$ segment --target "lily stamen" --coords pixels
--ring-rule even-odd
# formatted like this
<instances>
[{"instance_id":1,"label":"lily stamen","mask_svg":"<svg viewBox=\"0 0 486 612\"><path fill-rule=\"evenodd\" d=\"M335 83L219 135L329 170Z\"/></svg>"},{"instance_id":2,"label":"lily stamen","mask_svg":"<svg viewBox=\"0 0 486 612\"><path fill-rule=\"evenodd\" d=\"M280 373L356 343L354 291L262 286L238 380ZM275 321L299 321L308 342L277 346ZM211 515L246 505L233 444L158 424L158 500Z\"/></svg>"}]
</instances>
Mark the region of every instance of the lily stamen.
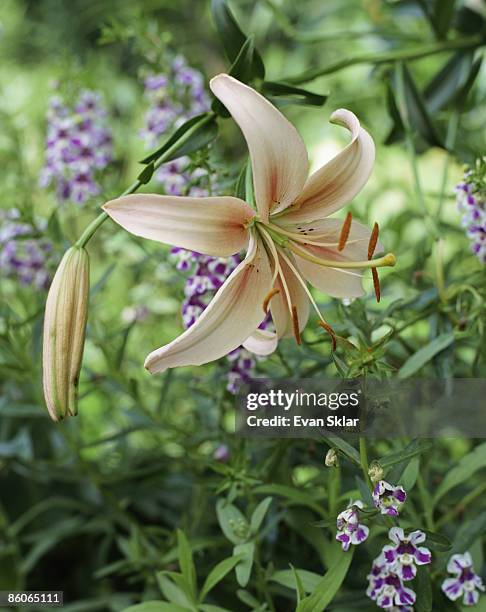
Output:
<instances>
[{"instance_id":1,"label":"lily stamen","mask_svg":"<svg viewBox=\"0 0 486 612\"><path fill-rule=\"evenodd\" d=\"M295 306L292 306L292 315L293 329L295 338L298 345L301 345L301 339L299 325L297 310Z\"/></svg>"},{"instance_id":2,"label":"lily stamen","mask_svg":"<svg viewBox=\"0 0 486 612\"><path fill-rule=\"evenodd\" d=\"M353 262L345 261L337 261L320 258L313 255L307 251L300 248L294 243L291 240L287 246L291 251L310 262L327 267L349 269L361 269L383 267L394 267L396 260L394 253L389 253L382 257L374 260L360 261Z\"/></svg>"},{"instance_id":3,"label":"lily stamen","mask_svg":"<svg viewBox=\"0 0 486 612\"><path fill-rule=\"evenodd\" d=\"M370 261L373 255L377 244L379 232L379 227L377 222L375 222L370 238L368 248L368 258Z\"/></svg>"},{"instance_id":4,"label":"lily stamen","mask_svg":"<svg viewBox=\"0 0 486 612\"><path fill-rule=\"evenodd\" d=\"M268 314L269 304L271 300L276 294L280 293L280 292L279 288L273 287L264 299L263 304L263 311L267 314Z\"/></svg>"},{"instance_id":5,"label":"lily stamen","mask_svg":"<svg viewBox=\"0 0 486 612\"><path fill-rule=\"evenodd\" d=\"M375 222L370 238L368 248L368 258L370 261L372 257L376 248L379 232L379 227L377 222ZM378 273L376 268L372 268L372 275L375 294L378 303L380 302L381 296L381 291Z\"/></svg>"},{"instance_id":6,"label":"lily stamen","mask_svg":"<svg viewBox=\"0 0 486 612\"><path fill-rule=\"evenodd\" d=\"M324 321L320 320L322 321L318 321L318 325L324 329L326 331L327 331L331 338L332 344L332 350L335 351L337 346L336 334L330 325Z\"/></svg>"},{"instance_id":7,"label":"lily stamen","mask_svg":"<svg viewBox=\"0 0 486 612\"><path fill-rule=\"evenodd\" d=\"M352 220L352 213L348 212L342 227L339 240L338 247L338 251L342 251L345 247L350 232Z\"/></svg>"}]
</instances>

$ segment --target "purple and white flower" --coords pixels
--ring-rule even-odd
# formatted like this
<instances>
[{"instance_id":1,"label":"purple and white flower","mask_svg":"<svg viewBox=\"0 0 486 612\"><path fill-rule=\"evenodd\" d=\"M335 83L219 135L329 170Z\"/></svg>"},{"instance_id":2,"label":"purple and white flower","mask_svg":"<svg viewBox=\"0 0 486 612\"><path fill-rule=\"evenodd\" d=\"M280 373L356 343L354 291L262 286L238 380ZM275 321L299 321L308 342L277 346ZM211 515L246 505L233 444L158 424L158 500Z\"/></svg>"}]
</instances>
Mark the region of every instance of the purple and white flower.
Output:
<instances>
[{"instance_id":1,"label":"purple and white flower","mask_svg":"<svg viewBox=\"0 0 486 612\"><path fill-rule=\"evenodd\" d=\"M388 567L404 581L412 580L416 576L417 570L417 565L424 565L431 563L431 552L427 547L418 546L426 540L426 534L419 530L411 532L409 535L405 535L404 530L398 527L394 527L389 530L389 537L393 544L384 546L382 553Z\"/></svg>"},{"instance_id":2,"label":"purple and white flower","mask_svg":"<svg viewBox=\"0 0 486 612\"><path fill-rule=\"evenodd\" d=\"M469 552L462 554L455 554L451 556L447 566L447 571L455 577L445 579L441 586L442 590L449 599L454 601L462 597L464 606L471 606L476 605L479 599L479 591L485 592L485 587L481 578L475 573L471 556Z\"/></svg>"},{"instance_id":3,"label":"purple and white flower","mask_svg":"<svg viewBox=\"0 0 486 612\"><path fill-rule=\"evenodd\" d=\"M380 480L375 486L372 495L375 507L379 509L382 515L398 516L402 506L406 499L407 495L403 487L392 485L386 481Z\"/></svg>"},{"instance_id":4,"label":"purple and white flower","mask_svg":"<svg viewBox=\"0 0 486 612\"><path fill-rule=\"evenodd\" d=\"M359 509L362 509L365 505L359 500L349 504L347 509L339 514L336 521L337 527L336 539L340 542L344 551L348 550L351 544L358 545L362 543L368 538L369 532L369 528L366 526L361 524L359 520Z\"/></svg>"},{"instance_id":5,"label":"purple and white flower","mask_svg":"<svg viewBox=\"0 0 486 612\"><path fill-rule=\"evenodd\" d=\"M45 223L38 222L30 223L22 221L20 212L16 209L9 210L0 212L1 227L0 232L0 269L4 277L14 279L22 285L31 285L38 289L47 289L50 283L55 261L55 256L52 243L49 239L42 236L42 232L45 228Z\"/></svg>"},{"instance_id":6,"label":"purple and white flower","mask_svg":"<svg viewBox=\"0 0 486 612\"><path fill-rule=\"evenodd\" d=\"M466 169L462 182L457 185L456 190L456 198L458 209L462 215L462 224L471 242L471 250L477 256L481 263L486 264L486 158L477 160L475 167Z\"/></svg>"},{"instance_id":7,"label":"purple and white flower","mask_svg":"<svg viewBox=\"0 0 486 612\"><path fill-rule=\"evenodd\" d=\"M399 576L391 571L387 563L382 554L373 561L371 573L367 577L369 584L366 593L380 608L391 610L411 610L416 598L416 593L410 588L404 586L403 582Z\"/></svg>"},{"instance_id":8,"label":"purple and white flower","mask_svg":"<svg viewBox=\"0 0 486 612\"><path fill-rule=\"evenodd\" d=\"M107 113L100 94L89 90L81 92L73 108L65 104L59 96L55 96L50 99L47 115L48 124L45 148L45 163L40 176L40 184L45 187L51 184L55 184L58 198L62 202L71 201L81 205L101 191L96 179L96 173L107 166L112 158L112 138L111 131L106 124Z\"/></svg>"}]
</instances>

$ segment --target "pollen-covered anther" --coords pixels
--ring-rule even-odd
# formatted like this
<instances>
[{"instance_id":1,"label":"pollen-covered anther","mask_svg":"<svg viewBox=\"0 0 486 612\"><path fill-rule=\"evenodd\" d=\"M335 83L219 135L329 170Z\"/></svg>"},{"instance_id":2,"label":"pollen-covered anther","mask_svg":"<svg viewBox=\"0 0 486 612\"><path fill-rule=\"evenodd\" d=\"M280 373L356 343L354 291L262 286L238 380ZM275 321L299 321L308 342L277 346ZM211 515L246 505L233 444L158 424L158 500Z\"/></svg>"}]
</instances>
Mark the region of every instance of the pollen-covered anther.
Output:
<instances>
[{"instance_id":1,"label":"pollen-covered anther","mask_svg":"<svg viewBox=\"0 0 486 612\"><path fill-rule=\"evenodd\" d=\"M333 329L329 324L324 321L320 320L319 322L318 320L318 325L324 329L326 331L327 331L331 338L332 344L332 350L335 351L337 346L337 343L336 334Z\"/></svg>"},{"instance_id":2,"label":"pollen-covered anther","mask_svg":"<svg viewBox=\"0 0 486 612\"><path fill-rule=\"evenodd\" d=\"M293 329L295 338L298 345L301 345L302 342L300 333L298 316L296 307L292 305L292 315Z\"/></svg>"},{"instance_id":3,"label":"pollen-covered anther","mask_svg":"<svg viewBox=\"0 0 486 612\"><path fill-rule=\"evenodd\" d=\"M378 223L375 222L370 238L368 248L368 260L371 260L375 251L378 240L379 232L379 228Z\"/></svg>"},{"instance_id":4,"label":"pollen-covered anther","mask_svg":"<svg viewBox=\"0 0 486 612\"><path fill-rule=\"evenodd\" d=\"M377 302L379 303L381 298L381 291L379 278L377 269L376 268L372 268L372 275L374 288Z\"/></svg>"},{"instance_id":5,"label":"pollen-covered anther","mask_svg":"<svg viewBox=\"0 0 486 612\"><path fill-rule=\"evenodd\" d=\"M262 307L265 314L268 314L269 304L271 300L274 296L280 292L279 288L273 287L264 298Z\"/></svg>"},{"instance_id":6,"label":"pollen-covered anther","mask_svg":"<svg viewBox=\"0 0 486 612\"><path fill-rule=\"evenodd\" d=\"M342 227L339 239L338 247L338 251L342 251L344 249L348 239L350 232L352 220L352 213L348 212Z\"/></svg>"}]
</instances>

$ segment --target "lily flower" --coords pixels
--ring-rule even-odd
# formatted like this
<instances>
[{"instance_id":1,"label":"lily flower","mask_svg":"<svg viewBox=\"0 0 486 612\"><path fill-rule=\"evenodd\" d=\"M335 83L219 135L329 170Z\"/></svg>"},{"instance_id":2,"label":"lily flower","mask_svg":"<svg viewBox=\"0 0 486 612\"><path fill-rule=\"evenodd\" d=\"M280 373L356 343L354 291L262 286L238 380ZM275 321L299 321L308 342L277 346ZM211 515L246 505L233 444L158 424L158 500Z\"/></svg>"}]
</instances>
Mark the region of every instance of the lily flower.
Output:
<instances>
[{"instance_id":1,"label":"lily flower","mask_svg":"<svg viewBox=\"0 0 486 612\"><path fill-rule=\"evenodd\" d=\"M124 228L135 235L212 256L228 257L246 248L246 256L226 280L197 321L173 341L149 354L144 365L152 373L180 366L204 364L222 357L241 345L256 354L267 355L274 351L279 338L293 336L300 344L300 335L307 322L311 303L317 311L321 326L333 335L332 330L322 316L307 286L307 282L328 295L340 298L352 298L362 295L362 274L365 269L372 269L378 298L379 286L376 271L377 267L394 265L395 257L391 254L372 260L377 243L378 229L376 223L372 232L364 226L353 222L349 213L344 222L327 217L348 203L364 186L372 170L375 153L373 140L350 110L339 109L332 114L331 121L347 128L351 134L351 141L339 154L308 178L309 166L306 148L297 130L274 106L252 88L225 74L220 74L210 81L211 90L226 107L242 131L247 143L251 159L256 210L249 204L235 197L182 197L141 194L124 196L106 203L103 208L108 215ZM276 332L258 329L270 308Z\"/></svg>"}]
</instances>

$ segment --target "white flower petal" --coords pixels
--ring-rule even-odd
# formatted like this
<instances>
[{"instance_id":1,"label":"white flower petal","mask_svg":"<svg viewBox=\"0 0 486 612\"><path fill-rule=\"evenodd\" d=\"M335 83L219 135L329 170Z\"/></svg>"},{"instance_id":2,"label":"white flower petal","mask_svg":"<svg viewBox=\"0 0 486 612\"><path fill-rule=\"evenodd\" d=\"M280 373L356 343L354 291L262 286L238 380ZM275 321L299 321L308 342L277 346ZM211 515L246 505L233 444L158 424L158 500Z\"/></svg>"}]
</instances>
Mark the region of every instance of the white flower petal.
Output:
<instances>
[{"instance_id":1,"label":"white flower petal","mask_svg":"<svg viewBox=\"0 0 486 612\"><path fill-rule=\"evenodd\" d=\"M278 338L276 333L266 330L258 329L243 342L243 347L247 350L257 355L264 356L270 355L276 350L278 343Z\"/></svg>"},{"instance_id":2,"label":"white flower petal","mask_svg":"<svg viewBox=\"0 0 486 612\"><path fill-rule=\"evenodd\" d=\"M246 226L255 213L247 204L238 198L228 197L214 197L200 198L169 196L163 196L152 194L136 194L121 197L108 202L102 207L109 216L125 229L135 235L213 256L225 257L236 253L246 247L248 240L248 230Z\"/></svg>"},{"instance_id":3,"label":"white flower petal","mask_svg":"<svg viewBox=\"0 0 486 612\"><path fill-rule=\"evenodd\" d=\"M375 148L371 136L362 128L356 116L350 111L341 108L331 115L331 122L344 126L351 132L352 140L338 155L309 177L301 194L292 207L285 212L285 221L306 222L324 218L336 211L355 197L367 182L373 168L375 156Z\"/></svg>"},{"instance_id":4,"label":"white flower petal","mask_svg":"<svg viewBox=\"0 0 486 612\"><path fill-rule=\"evenodd\" d=\"M289 206L300 194L307 176L309 167L306 147L294 126L267 100L252 88L225 74L220 74L211 80L210 87L213 92L226 107L242 131L249 149L252 165L256 204L262 220L267 222L269 212L278 212Z\"/></svg>"},{"instance_id":5,"label":"white flower petal","mask_svg":"<svg viewBox=\"0 0 486 612\"><path fill-rule=\"evenodd\" d=\"M248 255L232 273L218 291L208 306L195 323L171 343L156 350L149 354L144 365L152 373L162 372L168 368L190 365L201 365L222 357L242 344L258 327L265 316L262 307L263 301L271 286L272 276L270 262L260 239L252 237Z\"/></svg>"}]
</instances>

